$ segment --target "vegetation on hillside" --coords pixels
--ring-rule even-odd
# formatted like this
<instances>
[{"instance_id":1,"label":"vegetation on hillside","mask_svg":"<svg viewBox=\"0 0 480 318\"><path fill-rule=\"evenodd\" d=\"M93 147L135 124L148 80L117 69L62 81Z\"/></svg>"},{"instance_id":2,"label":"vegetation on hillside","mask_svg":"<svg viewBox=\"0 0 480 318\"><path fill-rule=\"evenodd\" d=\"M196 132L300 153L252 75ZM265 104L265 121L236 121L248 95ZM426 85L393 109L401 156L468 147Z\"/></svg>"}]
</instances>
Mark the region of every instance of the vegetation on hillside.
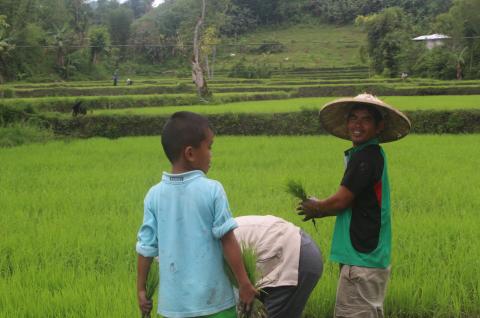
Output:
<instances>
[{"instance_id":1,"label":"vegetation on hillside","mask_svg":"<svg viewBox=\"0 0 480 318\"><path fill-rule=\"evenodd\" d=\"M151 73L174 69L184 75L189 75L193 33L200 11L200 0L167 0L156 8L152 8L152 0L129 0L122 4L112 0L5 0L0 3L0 81L30 79L39 81L63 79L104 79L110 77L116 68L120 68L120 74ZM480 35L479 22L480 0L446 0L421 2L410 0L393 1L315 0L208 0L205 21L201 38L202 62L208 66L208 74L213 75L216 62L228 61L228 55L239 41L255 31L299 24L308 25L350 25L357 19L368 35L368 41L362 49L361 43L353 43L354 51L347 54L346 60L354 60L350 56L361 56L364 61L357 61L356 65L371 64L374 72L393 77L404 71L417 75L440 78L478 78L480 70ZM258 43L242 43L255 58L247 59L247 66L251 66L253 60L262 60L265 54L280 56L284 60L301 45L280 37L273 39L267 36ZM444 47L429 51L410 41L415 35L443 32L453 37ZM286 63L292 68L325 66L311 49L293 62ZM335 48L335 43L325 43L324 47ZM232 63L225 62L223 66L232 67ZM269 65L271 61L267 60L260 62Z\"/></svg>"}]
</instances>

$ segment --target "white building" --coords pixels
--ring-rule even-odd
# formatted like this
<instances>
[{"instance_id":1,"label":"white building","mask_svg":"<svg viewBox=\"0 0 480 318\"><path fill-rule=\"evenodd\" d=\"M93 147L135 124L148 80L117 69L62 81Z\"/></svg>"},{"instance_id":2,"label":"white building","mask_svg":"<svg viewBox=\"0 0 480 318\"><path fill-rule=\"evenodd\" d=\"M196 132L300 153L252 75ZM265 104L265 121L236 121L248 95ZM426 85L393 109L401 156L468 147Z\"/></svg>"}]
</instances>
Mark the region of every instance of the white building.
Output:
<instances>
[{"instance_id":1,"label":"white building","mask_svg":"<svg viewBox=\"0 0 480 318\"><path fill-rule=\"evenodd\" d=\"M433 34L429 35L425 35L416 37L411 40L418 41L424 41L426 45L427 48L430 49L443 45L445 40L450 38L452 37L446 35L440 34Z\"/></svg>"}]
</instances>

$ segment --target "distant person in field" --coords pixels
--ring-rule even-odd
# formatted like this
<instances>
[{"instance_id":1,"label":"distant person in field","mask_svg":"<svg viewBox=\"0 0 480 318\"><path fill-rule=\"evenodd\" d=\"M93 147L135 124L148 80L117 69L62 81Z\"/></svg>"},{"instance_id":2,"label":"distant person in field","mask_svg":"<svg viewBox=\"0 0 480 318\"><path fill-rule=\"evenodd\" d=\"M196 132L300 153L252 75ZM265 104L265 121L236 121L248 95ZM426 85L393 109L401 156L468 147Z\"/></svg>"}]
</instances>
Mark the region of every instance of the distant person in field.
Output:
<instances>
[{"instance_id":1,"label":"distant person in field","mask_svg":"<svg viewBox=\"0 0 480 318\"><path fill-rule=\"evenodd\" d=\"M113 82L113 86L117 86L119 78L118 70L117 68L114 72L114 73L112 77Z\"/></svg>"},{"instance_id":2,"label":"distant person in field","mask_svg":"<svg viewBox=\"0 0 480 318\"><path fill-rule=\"evenodd\" d=\"M323 199L310 198L300 203L298 209L300 215L305 215L304 220L332 216L336 216L336 220L331 248L330 259L340 264L340 274L337 290L335 310L335 317L384 317L383 304L391 268L391 232L390 193L386 158L380 143L395 141L407 135L410 130L410 122L405 115L370 94L362 94L352 98L343 98L329 103L323 107L320 113L320 120L324 128L334 136L352 141L353 147L345 152L345 171L337 192L331 196Z\"/></svg>"},{"instance_id":3,"label":"distant person in field","mask_svg":"<svg viewBox=\"0 0 480 318\"><path fill-rule=\"evenodd\" d=\"M241 246L253 248L257 257L257 269L260 274L261 280L257 283L257 287L263 290L259 298L264 303L269 318L300 318L310 295L322 275L323 265L321 253L315 242L311 239L309 235L293 224L275 216L251 216L235 217L238 227L233 231Z\"/></svg>"},{"instance_id":4,"label":"distant person in field","mask_svg":"<svg viewBox=\"0 0 480 318\"><path fill-rule=\"evenodd\" d=\"M133 79L132 81L129 77L126 82L127 86L129 86L133 85Z\"/></svg>"},{"instance_id":5,"label":"distant person in field","mask_svg":"<svg viewBox=\"0 0 480 318\"><path fill-rule=\"evenodd\" d=\"M231 318L236 317L236 302L232 286L224 270L224 257L233 271L239 286L240 305L248 310L256 294L256 290L249 280L241 256L241 251L233 232L237 225L231 214L228 201L222 185L217 181L207 178L206 174L210 168L211 152L214 134L206 117L190 112L178 112L173 114L163 128L161 139L164 151L171 164L171 172L163 172L162 180L148 191L144 201L144 213L143 222L138 233L138 241L136 245L138 257L137 285L139 308L144 315L150 313L153 304L146 297L146 280L153 257L159 256L160 278L158 313L165 317L200 317Z\"/></svg>"},{"instance_id":6,"label":"distant person in field","mask_svg":"<svg viewBox=\"0 0 480 318\"><path fill-rule=\"evenodd\" d=\"M79 115L86 115L87 111L87 108L83 106L82 105L82 101L77 101L72 108L72 116L75 117Z\"/></svg>"}]
</instances>

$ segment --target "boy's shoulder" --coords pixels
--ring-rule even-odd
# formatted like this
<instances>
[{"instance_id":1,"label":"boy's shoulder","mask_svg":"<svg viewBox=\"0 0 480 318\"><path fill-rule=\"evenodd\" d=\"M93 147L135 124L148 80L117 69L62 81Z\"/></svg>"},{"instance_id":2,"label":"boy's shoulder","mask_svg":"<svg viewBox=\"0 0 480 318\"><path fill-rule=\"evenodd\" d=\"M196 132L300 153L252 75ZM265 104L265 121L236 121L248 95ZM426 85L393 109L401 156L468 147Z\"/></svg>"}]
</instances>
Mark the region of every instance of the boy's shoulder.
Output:
<instances>
[{"instance_id":1,"label":"boy's shoulder","mask_svg":"<svg viewBox=\"0 0 480 318\"><path fill-rule=\"evenodd\" d=\"M166 190L172 186L177 186L183 184L190 184L194 185L196 191L206 191L204 192L213 191L224 191L223 185L217 180L209 178L204 174L202 175L198 175L197 177L190 180L174 179L178 177L172 175L164 174L159 182L151 187L147 193L148 194L160 192Z\"/></svg>"}]
</instances>

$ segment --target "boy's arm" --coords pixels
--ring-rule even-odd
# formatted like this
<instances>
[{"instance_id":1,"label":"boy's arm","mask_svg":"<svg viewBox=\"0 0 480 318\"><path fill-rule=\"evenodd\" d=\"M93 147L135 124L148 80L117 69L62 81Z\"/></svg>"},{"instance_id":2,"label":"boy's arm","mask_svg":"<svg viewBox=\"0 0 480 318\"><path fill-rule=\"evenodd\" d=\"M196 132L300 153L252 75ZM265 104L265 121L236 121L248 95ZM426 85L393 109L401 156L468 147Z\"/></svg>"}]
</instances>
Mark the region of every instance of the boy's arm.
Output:
<instances>
[{"instance_id":1,"label":"boy's arm","mask_svg":"<svg viewBox=\"0 0 480 318\"><path fill-rule=\"evenodd\" d=\"M137 289L138 301L140 309L143 315L147 315L151 312L152 308L152 301L147 299L146 294L146 284L147 278L153 258L154 257L145 257L139 254L138 256L137 273Z\"/></svg>"},{"instance_id":2,"label":"boy's arm","mask_svg":"<svg viewBox=\"0 0 480 318\"><path fill-rule=\"evenodd\" d=\"M234 235L233 229L224 235L221 239L224 255L226 260L233 272L238 283L239 289L239 295L241 303L245 307L244 309L248 312L251 307L251 303L252 303L257 292L256 290L248 278L242 258L241 254L241 250L239 245Z\"/></svg>"},{"instance_id":3,"label":"boy's arm","mask_svg":"<svg viewBox=\"0 0 480 318\"><path fill-rule=\"evenodd\" d=\"M319 218L329 216L335 216L345 209L351 205L355 196L348 188L344 186L340 186L339 190L333 195L323 200L321 200L314 198L310 198L306 200L299 203L297 210L299 215L306 215L304 220L308 220L314 218Z\"/></svg>"}]
</instances>

